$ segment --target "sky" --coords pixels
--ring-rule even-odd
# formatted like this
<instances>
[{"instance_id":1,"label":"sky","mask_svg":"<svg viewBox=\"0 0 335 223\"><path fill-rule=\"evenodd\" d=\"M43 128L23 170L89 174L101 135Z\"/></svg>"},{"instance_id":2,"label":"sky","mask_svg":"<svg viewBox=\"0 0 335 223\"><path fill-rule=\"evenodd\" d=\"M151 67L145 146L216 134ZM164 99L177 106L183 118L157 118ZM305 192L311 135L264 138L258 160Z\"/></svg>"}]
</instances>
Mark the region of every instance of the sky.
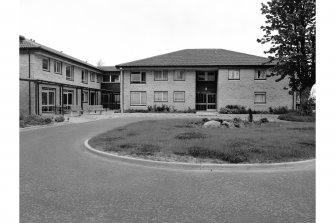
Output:
<instances>
[{"instance_id":1,"label":"sky","mask_svg":"<svg viewBox=\"0 0 335 223\"><path fill-rule=\"evenodd\" d=\"M63 52L94 65L101 59L105 65L113 66L117 64L145 58L184 49L195 48L220 48L262 56L268 56L263 53L268 47L257 43L256 39L261 37L263 33L260 26L265 24L265 17L261 13L261 0L140 0L96 0L92 1L62 0L21 0L19 14L19 33L29 39L33 39L37 42Z\"/></svg>"}]
</instances>

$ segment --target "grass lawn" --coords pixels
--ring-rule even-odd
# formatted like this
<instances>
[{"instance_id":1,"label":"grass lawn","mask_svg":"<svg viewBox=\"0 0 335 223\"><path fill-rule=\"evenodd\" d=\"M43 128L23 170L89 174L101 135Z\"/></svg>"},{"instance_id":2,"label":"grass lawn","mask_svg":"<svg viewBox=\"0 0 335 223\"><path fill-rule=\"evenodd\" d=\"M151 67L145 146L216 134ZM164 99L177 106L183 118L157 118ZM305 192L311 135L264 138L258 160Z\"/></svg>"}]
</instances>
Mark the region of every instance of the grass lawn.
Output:
<instances>
[{"instance_id":1,"label":"grass lawn","mask_svg":"<svg viewBox=\"0 0 335 223\"><path fill-rule=\"evenodd\" d=\"M116 153L122 155L136 156L147 159L171 161L190 162L233 163L256 163L279 162L292 161L315 158L315 123L307 122L288 122L266 123L243 128L204 128L191 124L200 120L180 119L170 119L168 120L161 120L143 121L135 123L116 129L107 132L90 139L89 144L97 149Z\"/></svg>"}]
</instances>

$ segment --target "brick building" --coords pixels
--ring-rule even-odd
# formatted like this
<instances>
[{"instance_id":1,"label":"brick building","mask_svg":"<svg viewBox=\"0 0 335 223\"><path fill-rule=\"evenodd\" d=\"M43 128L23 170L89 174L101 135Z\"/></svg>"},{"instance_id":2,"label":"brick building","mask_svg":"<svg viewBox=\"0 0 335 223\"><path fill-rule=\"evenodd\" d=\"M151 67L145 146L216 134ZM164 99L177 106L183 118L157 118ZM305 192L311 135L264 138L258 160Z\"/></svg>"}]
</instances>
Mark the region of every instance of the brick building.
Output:
<instances>
[{"instance_id":1,"label":"brick building","mask_svg":"<svg viewBox=\"0 0 335 223\"><path fill-rule=\"evenodd\" d=\"M270 77L268 69L273 65L267 64L267 58L220 49L187 49L118 65L116 67L121 70L121 110L132 109L147 109L147 106L158 105L156 106L167 105L173 107L178 110L194 109L198 110L217 111L221 108L227 105L241 105L254 110L267 110L271 107L286 106L291 109L293 108L293 95L289 95L288 84L288 80L286 79L279 82L275 82L276 77Z\"/></svg>"}]
</instances>

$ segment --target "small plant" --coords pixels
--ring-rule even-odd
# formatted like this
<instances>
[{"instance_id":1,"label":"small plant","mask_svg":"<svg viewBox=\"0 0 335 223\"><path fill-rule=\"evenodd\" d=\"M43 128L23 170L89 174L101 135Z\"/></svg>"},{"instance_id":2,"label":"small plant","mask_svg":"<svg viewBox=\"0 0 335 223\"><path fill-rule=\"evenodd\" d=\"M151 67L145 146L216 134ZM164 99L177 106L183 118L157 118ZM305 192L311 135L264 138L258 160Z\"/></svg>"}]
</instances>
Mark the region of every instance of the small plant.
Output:
<instances>
[{"instance_id":1,"label":"small plant","mask_svg":"<svg viewBox=\"0 0 335 223\"><path fill-rule=\"evenodd\" d=\"M220 108L220 109L219 113L222 114L247 114L247 111L245 107L244 106L236 105L228 105L224 108Z\"/></svg>"},{"instance_id":2,"label":"small plant","mask_svg":"<svg viewBox=\"0 0 335 223\"><path fill-rule=\"evenodd\" d=\"M270 107L269 109L269 113L276 114L287 114L289 110L287 107L288 106L281 106L274 108Z\"/></svg>"},{"instance_id":3,"label":"small plant","mask_svg":"<svg viewBox=\"0 0 335 223\"><path fill-rule=\"evenodd\" d=\"M248 112L248 120L251 124L253 121L253 116L252 111L249 107Z\"/></svg>"},{"instance_id":4,"label":"small plant","mask_svg":"<svg viewBox=\"0 0 335 223\"><path fill-rule=\"evenodd\" d=\"M303 115L299 112L289 112L291 113L279 115L277 119L289 121L302 122L315 122L315 115Z\"/></svg>"},{"instance_id":5,"label":"small plant","mask_svg":"<svg viewBox=\"0 0 335 223\"><path fill-rule=\"evenodd\" d=\"M54 119L55 122L64 122L65 120L64 116L56 116Z\"/></svg>"},{"instance_id":6,"label":"small plant","mask_svg":"<svg viewBox=\"0 0 335 223\"><path fill-rule=\"evenodd\" d=\"M179 135L175 136L176 139L183 140L196 139L205 138L206 136L205 134L194 132L187 132L185 133L180 133Z\"/></svg>"},{"instance_id":7,"label":"small plant","mask_svg":"<svg viewBox=\"0 0 335 223\"><path fill-rule=\"evenodd\" d=\"M262 123L268 123L269 121L266 117L265 118L261 118L260 121Z\"/></svg>"}]
</instances>

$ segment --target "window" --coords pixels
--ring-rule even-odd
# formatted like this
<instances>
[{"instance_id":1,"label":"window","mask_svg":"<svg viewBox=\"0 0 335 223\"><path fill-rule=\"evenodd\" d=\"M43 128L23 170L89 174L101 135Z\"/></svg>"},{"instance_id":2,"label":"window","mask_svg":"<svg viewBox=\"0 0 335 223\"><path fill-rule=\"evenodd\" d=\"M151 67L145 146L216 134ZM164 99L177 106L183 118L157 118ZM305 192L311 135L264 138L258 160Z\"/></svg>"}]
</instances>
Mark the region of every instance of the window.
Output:
<instances>
[{"instance_id":1,"label":"window","mask_svg":"<svg viewBox=\"0 0 335 223\"><path fill-rule=\"evenodd\" d=\"M49 88L42 88L42 113L47 113L54 112L55 110L55 89Z\"/></svg>"},{"instance_id":2,"label":"window","mask_svg":"<svg viewBox=\"0 0 335 223\"><path fill-rule=\"evenodd\" d=\"M110 81L110 76L112 75L103 75L103 82L105 83L109 83Z\"/></svg>"},{"instance_id":3,"label":"window","mask_svg":"<svg viewBox=\"0 0 335 223\"><path fill-rule=\"evenodd\" d=\"M90 80L91 82L95 82L95 73L91 72L90 73Z\"/></svg>"},{"instance_id":4,"label":"window","mask_svg":"<svg viewBox=\"0 0 335 223\"><path fill-rule=\"evenodd\" d=\"M55 61L54 64L54 72L57 74L61 74L62 67L62 63L58 61Z\"/></svg>"},{"instance_id":5,"label":"window","mask_svg":"<svg viewBox=\"0 0 335 223\"><path fill-rule=\"evenodd\" d=\"M44 58L46 57L42 58L42 69L45 71L50 71L50 67L49 69L50 63L50 59L48 58Z\"/></svg>"},{"instance_id":6,"label":"window","mask_svg":"<svg viewBox=\"0 0 335 223\"><path fill-rule=\"evenodd\" d=\"M240 70L238 69L229 69L228 72L228 80L240 80Z\"/></svg>"},{"instance_id":7,"label":"window","mask_svg":"<svg viewBox=\"0 0 335 223\"><path fill-rule=\"evenodd\" d=\"M185 92L183 91L175 91L174 94L174 102L185 102Z\"/></svg>"},{"instance_id":8,"label":"window","mask_svg":"<svg viewBox=\"0 0 335 223\"><path fill-rule=\"evenodd\" d=\"M101 75L97 74L96 73L97 79L97 83L101 83Z\"/></svg>"},{"instance_id":9,"label":"window","mask_svg":"<svg viewBox=\"0 0 335 223\"><path fill-rule=\"evenodd\" d=\"M120 75L116 74L112 74L114 75L111 75L111 82L114 83L119 83L120 81Z\"/></svg>"},{"instance_id":10,"label":"window","mask_svg":"<svg viewBox=\"0 0 335 223\"><path fill-rule=\"evenodd\" d=\"M88 71L86 70L82 70L82 83L83 83L87 84L88 82Z\"/></svg>"},{"instance_id":11,"label":"window","mask_svg":"<svg viewBox=\"0 0 335 223\"><path fill-rule=\"evenodd\" d=\"M266 80L266 70L256 70L255 73L255 80Z\"/></svg>"},{"instance_id":12,"label":"window","mask_svg":"<svg viewBox=\"0 0 335 223\"><path fill-rule=\"evenodd\" d=\"M66 80L68 80L73 81L74 79L73 68L74 70L73 66L69 65L67 65L66 68Z\"/></svg>"},{"instance_id":13,"label":"window","mask_svg":"<svg viewBox=\"0 0 335 223\"><path fill-rule=\"evenodd\" d=\"M266 104L266 93L264 92L256 92L255 95L255 99L254 103L257 104Z\"/></svg>"},{"instance_id":14,"label":"window","mask_svg":"<svg viewBox=\"0 0 335 223\"><path fill-rule=\"evenodd\" d=\"M154 80L157 81L167 81L168 79L168 71L166 70L162 70L164 71L154 71Z\"/></svg>"},{"instance_id":15,"label":"window","mask_svg":"<svg viewBox=\"0 0 335 223\"><path fill-rule=\"evenodd\" d=\"M70 109L70 106L73 105L73 96L74 94L72 90L65 90L64 88L63 93L63 105L67 108L65 109Z\"/></svg>"},{"instance_id":16,"label":"window","mask_svg":"<svg viewBox=\"0 0 335 223\"><path fill-rule=\"evenodd\" d=\"M131 76L130 81L132 83L145 83L146 81L146 72L131 72Z\"/></svg>"},{"instance_id":17,"label":"window","mask_svg":"<svg viewBox=\"0 0 335 223\"><path fill-rule=\"evenodd\" d=\"M88 101L88 92L87 91L83 91L82 98L82 102L83 102L87 103Z\"/></svg>"},{"instance_id":18,"label":"window","mask_svg":"<svg viewBox=\"0 0 335 223\"><path fill-rule=\"evenodd\" d=\"M196 77L197 81L216 81L216 73L215 71L207 72L201 71L197 71L196 73Z\"/></svg>"},{"instance_id":19,"label":"window","mask_svg":"<svg viewBox=\"0 0 335 223\"><path fill-rule=\"evenodd\" d=\"M177 81L185 81L185 72L183 71L175 71L174 76L174 80Z\"/></svg>"},{"instance_id":20,"label":"window","mask_svg":"<svg viewBox=\"0 0 335 223\"><path fill-rule=\"evenodd\" d=\"M154 101L157 102L168 102L168 92L166 91L155 91L154 94Z\"/></svg>"},{"instance_id":21,"label":"window","mask_svg":"<svg viewBox=\"0 0 335 223\"><path fill-rule=\"evenodd\" d=\"M139 92L131 92L130 97L130 105L133 106L146 106L146 92L142 92L138 91Z\"/></svg>"}]
</instances>

